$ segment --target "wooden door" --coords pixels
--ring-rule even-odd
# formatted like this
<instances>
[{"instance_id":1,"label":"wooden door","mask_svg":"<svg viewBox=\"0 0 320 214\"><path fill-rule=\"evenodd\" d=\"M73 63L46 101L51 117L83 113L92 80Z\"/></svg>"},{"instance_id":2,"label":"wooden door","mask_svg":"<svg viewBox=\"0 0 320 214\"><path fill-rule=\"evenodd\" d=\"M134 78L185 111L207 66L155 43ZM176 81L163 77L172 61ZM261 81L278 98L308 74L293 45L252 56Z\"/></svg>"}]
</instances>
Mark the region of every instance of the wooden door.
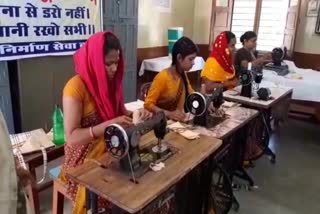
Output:
<instances>
[{"instance_id":1,"label":"wooden door","mask_svg":"<svg viewBox=\"0 0 320 214\"><path fill-rule=\"evenodd\" d=\"M231 30L233 5L234 1L235 0L213 0L212 10L211 23L210 42L209 46L211 51L212 45L216 37L222 32Z\"/></svg>"},{"instance_id":2,"label":"wooden door","mask_svg":"<svg viewBox=\"0 0 320 214\"><path fill-rule=\"evenodd\" d=\"M286 20L286 24L284 34L284 38L283 45L287 47L289 56L292 56L293 50L294 52L295 37L297 26L299 22L299 15L300 1L298 0L290 0L289 2L287 16Z\"/></svg>"},{"instance_id":3,"label":"wooden door","mask_svg":"<svg viewBox=\"0 0 320 214\"><path fill-rule=\"evenodd\" d=\"M125 102L134 101L136 98L137 72L137 50L138 18L138 0L110 0L104 1L103 10L103 24L104 30L109 30L115 33L119 39L121 43L123 50L125 61L125 73L123 83Z\"/></svg>"}]
</instances>

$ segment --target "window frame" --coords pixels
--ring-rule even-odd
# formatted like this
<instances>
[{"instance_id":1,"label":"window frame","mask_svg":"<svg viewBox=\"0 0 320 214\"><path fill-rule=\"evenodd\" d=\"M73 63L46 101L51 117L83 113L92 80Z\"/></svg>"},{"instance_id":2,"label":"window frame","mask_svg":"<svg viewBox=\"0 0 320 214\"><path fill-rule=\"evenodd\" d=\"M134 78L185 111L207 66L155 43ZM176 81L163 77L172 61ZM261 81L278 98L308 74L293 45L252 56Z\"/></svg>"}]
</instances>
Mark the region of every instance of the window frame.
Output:
<instances>
[{"instance_id":1,"label":"window frame","mask_svg":"<svg viewBox=\"0 0 320 214\"><path fill-rule=\"evenodd\" d=\"M256 8L254 18L254 22L253 31L257 33L257 36L259 33L260 21L262 8L262 4L263 0L256 0ZM214 32L214 26L215 28L213 21L214 13L216 12L216 8L217 8L216 4L218 0L212 0L212 12L211 16L210 35L210 40L209 49L211 49L211 42L213 42L215 38L211 38L212 36L212 32ZM292 53L294 50L295 42L298 26L300 21L299 19L301 3L301 0L298 0L296 7L297 5L298 9L297 18L296 28L295 26L294 40L291 49L292 47ZM234 7L235 4L233 2L232 6L230 30L231 30L232 26L233 15ZM289 0L288 4L288 8L292 7L291 6L291 1L293 0ZM261 53L265 53L270 51L268 51L258 50L260 54ZM237 0L233 0L235 1Z\"/></svg>"}]
</instances>

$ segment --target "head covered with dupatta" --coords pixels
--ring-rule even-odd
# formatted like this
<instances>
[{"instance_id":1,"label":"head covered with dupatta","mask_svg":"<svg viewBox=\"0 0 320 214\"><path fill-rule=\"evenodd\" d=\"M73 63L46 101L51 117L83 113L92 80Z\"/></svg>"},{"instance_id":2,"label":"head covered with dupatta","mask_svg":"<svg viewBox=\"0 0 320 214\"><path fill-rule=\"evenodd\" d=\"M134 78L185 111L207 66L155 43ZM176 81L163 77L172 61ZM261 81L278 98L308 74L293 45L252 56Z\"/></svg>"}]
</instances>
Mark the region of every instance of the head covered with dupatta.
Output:
<instances>
[{"instance_id":1,"label":"head covered with dupatta","mask_svg":"<svg viewBox=\"0 0 320 214\"><path fill-rule=\"evenodd\" d=\"M212 81L220 82L224 82L231 79L235 76L235 71L232 60L232 55L235 48L235 36L231 31L226 31L219 34L214 42L212 50L208 59L207 60L205 65L202 71L201 76L206 78Z\"/></svg>"},{"instance_id":2,"label":"head covered with dupatta","mask_svg":"<svg viewBox=\"0 0 320 214\"><path fill-rule=\"evenodd\" d=\"M122 115L125 113L122 82L124 73L124 61L122 51L119 40L117 38L112 32L100 32L91 36L86 42L74 55L75 70L84 82L87 88L94 100L99 114L102 120L106 121ZM113 67L105 64L105 57L111 49L115 49L118 56L117 61L113 63ZM109 79L109 73L112 72L108 69L114 69L113 77Z\"/></svg>"}]
</instances>

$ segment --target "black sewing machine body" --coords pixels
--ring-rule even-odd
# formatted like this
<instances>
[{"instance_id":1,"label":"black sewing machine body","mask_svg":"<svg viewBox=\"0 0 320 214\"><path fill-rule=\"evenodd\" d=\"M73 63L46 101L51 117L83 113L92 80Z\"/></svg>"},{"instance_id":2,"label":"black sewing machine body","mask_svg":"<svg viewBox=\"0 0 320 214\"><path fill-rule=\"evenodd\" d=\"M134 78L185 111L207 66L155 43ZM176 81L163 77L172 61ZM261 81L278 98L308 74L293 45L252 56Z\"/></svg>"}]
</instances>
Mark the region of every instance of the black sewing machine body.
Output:
<instances>
[{"instance_id":1,"label":"black sewing machine body","mask_svg":"<svg viewBox=\"0 0 320 214\"><path fill-rule=\"evenodd\" d=\"M251 72L252 71L247 70L243 70L241 73L240 78L240 82L242 86L241 89L240 95L246 97L251 98L252 96L252 88L253 76Z\"/></svg>"},{"instance_id":2,"label":"black sewing machine body","mask_svg":"<svg viewBox=\"0 0 320 214\"><path fill-rule=\"evenodd\" d=\"M271 93L270 89L266 88L259 88L259 85L262 81L263 77L263 73L258 71L252 71L244 70L240 76L241 89L240 96L251 98L253 96L252 94L253 84L255 84L255 88L257 95L257 97L261 100L267 101L268 100L271 98Z\"/></svg>"},{"instance_id":3,"label":"black sewing machine body","mask_svg":"<svg viewBox=\"0 0 320 214\"><path fill-rule=\"evenodd\" d=\"M193 124L208 128L209 128L213 127L222 122L225 118L223 115L219 117L220 116L214 116L212 113L211 115L208 109L211 104L212 103L215 108L215 109L219 109L223 103L224 102L223 95L223 89L221 88L217 88L210 96L204 95L198 92L193 93L188 96L187 101L187 109L188 109L190 113L194 115Z\"/></svg>"},{"instance_id":4,"label":"black sewing machine body","mask_svg":"<svg viewBox=\"0 0 320 214\"><path fill-rule=\"evenodd\" d=\"M283 76L287 75L289 73L289 69L288 67L283 61L287 54L287 49L285 46L283 49L279 48L274 48L272 52L272 63L266 64L264 67L265 69L275 71L278 75Z\"/></svg>"},{"instance_id":5,"label":"black sewing machine body","mask_svg":"<svg viewBox=\"0 0 320 214\"><path fill-rule=\"evenodd\" d=\"M150 119L131 127L124 128L119 125L115 124L108 126L105 130L105 139L106 147L113 157L120 159L120 169L125 172L129 174L135 172L135 177L139 177L149 170L149 166L150 162L161 161L170 157L173 153L174 148L169 148L161 154L154 154L151 149L158 143L163 140L167 132L167 123L165 114L162 111L154 116ZM153 130L156 137L159 140L151 143L153 144L142 150L139 147L139 143L142 136L147 133L152 130ZM141 154L149 156L149 160L143 160L141 156L143 155Z\"/></svg>"}]
</instances>

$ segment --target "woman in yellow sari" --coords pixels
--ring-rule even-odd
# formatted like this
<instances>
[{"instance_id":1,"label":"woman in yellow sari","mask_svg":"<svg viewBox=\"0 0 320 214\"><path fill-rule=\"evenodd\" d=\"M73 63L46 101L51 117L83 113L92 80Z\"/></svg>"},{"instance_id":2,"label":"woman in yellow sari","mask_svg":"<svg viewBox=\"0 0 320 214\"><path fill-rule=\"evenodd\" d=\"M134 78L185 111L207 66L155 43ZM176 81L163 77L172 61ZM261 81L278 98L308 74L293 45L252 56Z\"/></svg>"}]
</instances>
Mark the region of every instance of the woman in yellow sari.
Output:
<instances>
[{"instance_id":1,"label":"woman in yellow sari","mask_svg":"<svg viewBox=\"0 0 320 214\"><path fill-rule=\"evenodd\" d=\"M220 87L227 88L231 88L235 87L237 83L237 79L235 76L235 70L232 61L232 57L235 51L236 37L233 33L229 31L225 31L218 35L213 45L213 48L211 53L205 64L205 65L201 73L201 75L203 82L202 93L212 93L214 89Z\"/></svg>"},{"instance_id":2,"label":"woman in yellow sari","mask_svg":"<svg viewBox=\"0 0 320 214\"><path fill-rule=\"evenodd\" d=\"M198 50L197 46L193 42L193 41L186 37L181 37L174 45L172 51L172 64L169 68L165 69L158 74L154 79L146 97L144 107L148 110L152 112L156 112L163 111L169 119L180 121L185 120L185 102L187 95L193 92L193 90L187 76L185 72L190 70L194 64L194 61L197 55Z\"/></svg>"},{"instance_id":3,"label":"woman in yellow sari","mask_svg":"<svg viewBox=\"0 0 320 214\"><path fill-rule=\"evenodd\" d=\"M106 152L103 137L105 128L112 123L116 123L122 126L128 126L132 125L131 113L126 110L124 104L122 83L124 71L124 61L122 56L122 52L119 40L111 32L100 32L90 37L84 45L75 53L74 58L75 68L77 75L70 79L64 88L63 95L64 125L66 138L64 162L60 176L60 180L67 185L67 191L74 203L73 214L83 214L87 211L85 205L86 200L85 195L85 188L66 178L66 171L82 164L89 159L97 159ZM111 206L107 201L99 199L99 208L109 210ZM150 116L148 112L142 110L140 117L145 118Z\"/></svg>"},{"instance_id":4,"label":"woman in yellow sari","mask_svg":"<svg viewBox=\"0 0 320 214\"><path fill-rule=\"evenodd\" d=\"M185 121L186 117L185 101L187 96L194 91L193 90L185 72L191 69L198 52L198 48L193 42L193 41L186 37L181 37L174 45L172 51L172 64L169 68L165 69L159 73L157 75L154 79L146 97L144 107L151 112L157 112L161 111L165 113L168 118L177 121ZM174 213L193 214L202 212L203 195L201 194L205 191L200 190L203 185L199 184L202 177L202 171L200 166L198 169L191 172L177 184L174 199L175 203L174 208L175 208Z\"/></svg>"}]
</instances>

